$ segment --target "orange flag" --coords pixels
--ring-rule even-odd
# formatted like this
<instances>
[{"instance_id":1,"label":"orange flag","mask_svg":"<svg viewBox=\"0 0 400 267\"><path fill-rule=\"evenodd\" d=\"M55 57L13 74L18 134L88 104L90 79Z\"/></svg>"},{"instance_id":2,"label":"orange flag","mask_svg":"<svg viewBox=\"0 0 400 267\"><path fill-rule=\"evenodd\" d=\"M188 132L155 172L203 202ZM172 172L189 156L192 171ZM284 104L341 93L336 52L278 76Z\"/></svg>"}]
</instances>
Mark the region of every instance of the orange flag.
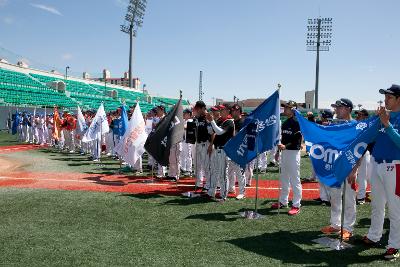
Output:
<instances>
[{"instance_id":1,"label":"orange flag","mask_svg":"<svg viewBox=\"0 0 400 267\"><path fill-rule=\"evenodd\" d=\"M60 117L58 111L58 110L55 106L54 111L54 118L53 116L54 121L53 134L54 139L58 140L60 139L61 129L61 122Z\"/></svg>"}]
</instances>

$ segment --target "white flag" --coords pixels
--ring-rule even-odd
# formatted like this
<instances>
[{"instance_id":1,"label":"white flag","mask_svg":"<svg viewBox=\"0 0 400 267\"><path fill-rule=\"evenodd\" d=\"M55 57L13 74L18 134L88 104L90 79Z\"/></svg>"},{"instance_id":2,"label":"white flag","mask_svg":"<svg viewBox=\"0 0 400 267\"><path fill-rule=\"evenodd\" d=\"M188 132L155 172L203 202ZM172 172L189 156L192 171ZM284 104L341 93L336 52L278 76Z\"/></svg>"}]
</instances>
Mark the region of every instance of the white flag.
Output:
<instances>
[{"instance_id":1,"label":"white flag","mask_svg":"<svg viewBox=\"0 0 400 267\"><path fill-rule=\"evenodd\" d=\"M105 134L105 133L109 132L109 127L107 117L104 108L103 104L101 104L93 120L84 136L83 135L82 141L85 142L96 140L101 138L101 134Z\"/></svg>"},{"instance_id":2,"label":"white flag","mask_svg":"<svg viewBox=\"0 0 400 267\"><path fill-rule=\"evenodd\" d=\"M124 160L132 166L133 166L140 157L145 151L144 146L147 138L147 134L145 130L145 122L142 115L139 103L137 103L133 114L129 122L128 127L124 135L121 140L114 149L114 150L118 155L122 156Z\"/></svg>"},{"instance_id":3,"label":"white flag","mask_svg":"<svg viewBox=\"0 0 400 267\"><path fill-rule=\"evenodd\" d=\"M87 128L86 122L81 110L79 106L78 105L77 114L77 123L76 134L80 135L81 137L84 134Z\"/></svg>"}]
</instances>

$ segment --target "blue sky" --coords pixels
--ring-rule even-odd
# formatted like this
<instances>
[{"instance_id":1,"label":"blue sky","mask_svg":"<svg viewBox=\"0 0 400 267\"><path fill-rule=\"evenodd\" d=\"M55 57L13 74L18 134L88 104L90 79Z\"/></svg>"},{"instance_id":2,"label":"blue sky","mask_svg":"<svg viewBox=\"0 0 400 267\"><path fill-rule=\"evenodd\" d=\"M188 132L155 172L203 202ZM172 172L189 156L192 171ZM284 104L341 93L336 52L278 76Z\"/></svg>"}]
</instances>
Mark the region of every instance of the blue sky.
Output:
<instances>
[{"instance_id":1,"label":"blue sky","mask_svg":"<svg viewBox=\"0 0 400 267\"><path fill-rule=\"evenodd\" d=\"M315 53L305 51L307 18L320 17L333 17L333 43L330 52L321 52L320 65L320 106L325 107L338 98L346 97L369 108L375 108L378 100L382 99L378 92L379 88L388 87L393 83L400 83L400 59L399 46L400 40L398 16L400 1L396 0L250 0L246 1L232 0L149 0L143 26L139 31L135 44L134 59L134 76L138 76L153 94L177 97L179 90L183 90L184 97L195 101L198 96L198 82L200 69L204 72L203 86L205 93L204 99L211 104L213 97L232 100L234 95L241 99L267 96L272 93L278 82L282 84L282 98L304 102L304 91L313 89L315 81ZM84 70L96 77L105 67L119 78L128 68L128 36L118 31L126 10L127 0L0 0L0 47L10 50L32 61L63 69L67 64L77 76Z\"/></svg>"}]
</instances>

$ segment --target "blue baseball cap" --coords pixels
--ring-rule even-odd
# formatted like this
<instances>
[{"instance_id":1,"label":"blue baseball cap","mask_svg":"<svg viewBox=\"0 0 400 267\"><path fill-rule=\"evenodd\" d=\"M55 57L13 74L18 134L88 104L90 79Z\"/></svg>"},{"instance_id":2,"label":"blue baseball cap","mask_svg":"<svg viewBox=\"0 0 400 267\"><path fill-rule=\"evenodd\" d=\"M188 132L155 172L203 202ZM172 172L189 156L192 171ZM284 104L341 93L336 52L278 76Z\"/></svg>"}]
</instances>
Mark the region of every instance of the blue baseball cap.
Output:
<instances>
[{"instance_id":1,"label":"blue baseball cap","mask_svg":"<svg viewBox=\"0 0 400 267\"><path fill-rule=\"evenodd\" d=\"M380 88L379 93L384 94L390 94L396 96L400 96L400 86L395 84L391 84L393 85L389 88L387 89L381 89Z\"/></svg>"}]
</instances>

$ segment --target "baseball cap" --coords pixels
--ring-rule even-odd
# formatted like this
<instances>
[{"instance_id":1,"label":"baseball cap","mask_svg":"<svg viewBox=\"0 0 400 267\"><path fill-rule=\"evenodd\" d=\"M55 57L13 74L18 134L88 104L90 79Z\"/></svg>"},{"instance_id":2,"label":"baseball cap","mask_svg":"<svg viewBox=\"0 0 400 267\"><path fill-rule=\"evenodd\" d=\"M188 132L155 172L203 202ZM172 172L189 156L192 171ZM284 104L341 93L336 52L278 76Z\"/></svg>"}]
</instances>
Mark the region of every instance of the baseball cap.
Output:
<instances>
[{"instance_id":1,"label":"baseball cap","mask_svg":"<svg viewBox=\"0 0 400 267\"><path fill-rule=\"evenodd\" d=\"M286 103L282 103L281 106L283 107L287 107L292 108L297 107L297 103L295 101L291 100L287 101Z\"/></svg>"},{"instance_id":2,"label":"baseball cap","mask_svg":"<svg viewBox=\"0 0 400 267\"><path fill-rule=\"evenodd\" d=\"M229 105L225 104L220 104L222 105L218 105L218 109L221 110L225 110L225 109L229 110L230 109Z\"/></svg>"},{"instance_id":3,"label":"baseball cap","mask_svg":"<svg viewBox=\"0 0 400 267\"><path fill-rule=\"evenodd\" d=\"M206 105L203 101L199 100L200 101L197 101L194 107L195 108L205 108L206 106Z\"/></svg>"},{"instance_id":4,"label":"baseball cap","mask_svg":"<svg viewBox=\"0 0 400 267\"><path fill-rule=\"evenodd\" d=\"M362 109L358 111L355 111L355 114L360 114L364 116L368 117L369 115L368 111L366 109Z\"/></svg>"},{"instance_id":5,"label":"baseball cap","mask_svg":"<svg viewBox=\"0 0 400 267\"><path fill-rule=\"evenodd\" d=\"M192 111L190 109L186 109L182 111L184 112L182 113L187 113L192 114Z\"/></svg>"},{"instance_id":6,"label":"baseball cap","mask_svg":"<svg viewBox=\"0 0 400 267\"><path fill-rule=\"evenodd\" d=\"M400 85L393 84L390 88L386 89L381 89L380 88L379 93L384 94L391 94L395 96L400 96Z\"/></svg>"},{"instance_id":7,"label":"baseball cap","mask_svg":"<svg viewBox=\"0 0 400 267\"><path fill-rule=\"evenodd\" d=\"M321 117L327 119L332 119L333 117L333 112L331 110L327 109L323 110L321 112Z\"/></svg>"},{"instance_id":8,"label":"baseball cap","mask_svg":"<svg viewBox=\"0 0 400 267\"><path fill-rule=\"evenodd\" d=\"M345 106L343 107L348 107L352 109L353 109L353 105L352 101L346 98L342 98L338 100L333 104L331 104L331 107L335 108L338 107Z\"/></svg>"},{"instance_id":9,"label":"baseball cap","mask_svg":"<svg viewBox=\"0 0 400 267\"><path fill-rule=\"evenodd\" d=\"M219 111L219 110L218 106L213 106L209 109L212 111Z\"/></svg>"},{"instance_id":10,"label":"baseball cap","mask_svg":"<svg viewBox=\"0 0 400 267\"><path fill-rule=\"evenodd\" d=\"M237 110L241 113L242 113L242 107L240 106L241 105L236 104L232 105L231 109L232 111Z\"/></svg>"}]
</instances>

